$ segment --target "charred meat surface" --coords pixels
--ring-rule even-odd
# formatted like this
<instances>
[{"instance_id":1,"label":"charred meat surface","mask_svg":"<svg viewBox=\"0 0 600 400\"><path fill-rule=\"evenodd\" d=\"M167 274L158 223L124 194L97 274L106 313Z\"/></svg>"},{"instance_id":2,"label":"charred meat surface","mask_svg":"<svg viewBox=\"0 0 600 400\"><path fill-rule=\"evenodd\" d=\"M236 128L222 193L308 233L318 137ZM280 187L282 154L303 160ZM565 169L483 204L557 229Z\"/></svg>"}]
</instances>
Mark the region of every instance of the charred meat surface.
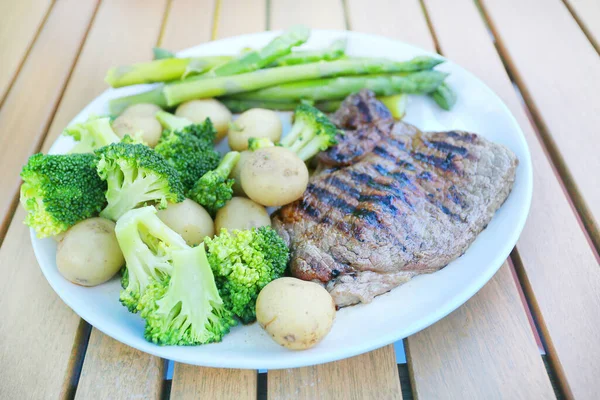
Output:
<instances>
[{"instance_id":1,"label":"charred meat surface","mask_svg":"<svg viewBox=\"0 0 600 400\"><path fill-rule=\"evenodd\" d=\"M314 176L301 199L280 209L273 217L273 226L289 245L292 253L291 272L295 277L323 282L339 307L370 301L376 296L386 292L419 274L435 272L463 254L476 237L485 227L510 193L515 177L517 158L510 150L472 133L460 131L436 132L421 132L413 126L400 122L389 125L372 149L348 166L333 166ZM360 120L359 125L364 129L379 130L377 118L363 124L364 118L360 116L344 120ZM370 97L366 106L370 109L386 108L375 99ZM347 133L339 145L354 141L355 137ZM345 108L360 103L359 98L344 102Z\"/></svg>"}]
</instances>

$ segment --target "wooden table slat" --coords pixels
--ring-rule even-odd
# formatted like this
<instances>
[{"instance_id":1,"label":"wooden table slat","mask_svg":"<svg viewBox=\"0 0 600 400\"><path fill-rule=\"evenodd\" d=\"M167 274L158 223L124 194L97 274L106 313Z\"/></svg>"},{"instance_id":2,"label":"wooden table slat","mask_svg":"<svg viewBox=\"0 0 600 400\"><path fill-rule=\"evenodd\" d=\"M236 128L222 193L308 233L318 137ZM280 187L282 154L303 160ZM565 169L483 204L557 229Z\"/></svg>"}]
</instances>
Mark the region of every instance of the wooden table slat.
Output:
<instances>
[{"instance_id":1,"label":"wooden table slat","mask_svg":"<svg viewBox=\"0 0 600 400\"><path fill-rule=\"evenodd\" d=\"M171 2L167 18L164 23L163 32L159 45L173 51L177 51L191 47L208 41L212 38L213 23L215 12L216 0L177 0Z\"/></svg>"},{"instance_id":2,"label":"wooden table slat","mask_svg":"<svg viewBox=\"0 0 600 400\"><path fill-rule=\"evenodd\" d=\"M214 39L219 39L249 33L262 31L266 29L267 25L267 0L246 0L242 2L235 0L219 0L220 8L218 15L218 20L215 26ZM249 47L252 44L248 43Z\"/></svg>"},{"instance_id":3,"label":"wooden table slat","mask_svg":"<svg viewBox=\"0 0 600 400\"><path fill-rule=\"evenodd\" d=\"M183 400L204 399L226 399L247 400L256 399L257 395L257 370L251 370L208 368L176 363L173 377L171 393L171 399Z\"/></svg>"},{"instance_id":4,"label":"wooden table slat","mask_svg":"<svg viewBox=\"0 0 600 400\"><path fill-rule=\"evenodd\" d=\"M23 0L19 1L8 1L0 2L0 105L2 101L21 64L46 17L52 5L52 0Z\"/></svg>"},{"instance_id":5,"label":"wooden table slat","mask_svg":"<svg viewBox=\"0 0 600 400\"><path fill-rule=\"evenodd\" d=\"M558 370L563 386L577 398L584 398L600 391L599 381L595 378L600 372L597 361L600 357L600 344L595 338L597 334L597 317L600 313L600 268L546 155L505 71L503 64L487 34L487 28L470 0L455 1L451 8L442 0L426 0L426 5L437 34L439 44L445 55L474 73L493 89L507 105L523 129L531 153L533 165L534 191L529 217L516 248L523 265L518 265L537 321L544 334L549 354ZM464 22L458 26L455 21L459 18Z\"/></svg>"},{"instance_id":6,"label":"wooden table slat","mask_svg":"<svg viewBox=\"0 0 600 400\"><path fill-rule=\"evenodd\" d=\"M600 3L596 0L565 0L565 4L567 4L578 20L581 26L584 30L594 46L595 46L596 50L600 52Z\"/></svg>"},{"instance_id":7,"label":"wooden table slat","mask_svg":"<svg viewBox=\"0 0 600 400\"><path fill-rule=\"evenodd\" d=\"M597 128L600 124L600 113L595 105L600 91L600 57L561 0L509 0L501 2L491 1L481 1L503 56L531 111L543 130L547 146L576 206L582 214L584 221L596 245L600 247L600 233L597 228L600 221L600 187L595 179L591 179L590 172L600 170L600 160L597 150L600 146L600 137L597 133Z\"/></svg>"},{"instance_id":8,"label":"wooden table slat","mask_svg":"<svg viewBox=\"0 0 600 400\"><path fill-rule=\"evenodd\" d=\"M277 30L282 29L286 29L296 24L303 24L315 29L346 29L343 4L342 0L307 0L303 1L291 0L272 0L270 3L270 29Z\"/></svg>"}]
</instances>

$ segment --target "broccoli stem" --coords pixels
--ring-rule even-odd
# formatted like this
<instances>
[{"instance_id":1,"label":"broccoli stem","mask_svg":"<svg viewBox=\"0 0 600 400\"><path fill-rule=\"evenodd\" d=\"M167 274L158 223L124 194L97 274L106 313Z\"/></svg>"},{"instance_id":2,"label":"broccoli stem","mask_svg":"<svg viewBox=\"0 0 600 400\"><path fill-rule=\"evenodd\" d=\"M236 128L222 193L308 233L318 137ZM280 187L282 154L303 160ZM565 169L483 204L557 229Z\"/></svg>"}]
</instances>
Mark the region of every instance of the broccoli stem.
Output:
<instances>
[{"instance_id":1,"label":"broccoli stem","mask_svg":"<svg viewBox=\"0 0 600 400\"><path fill-rule=\"evenodd\" d=\"M328 62L321 62L273 68L230 76L224 76L207 79L191 80L167 85L162 89L168 106L174 106L188 100L221 96L252 91L275 85L298 81L331 77L343 75L376 74L406 72L431 68L442 60L429 57L419 57L409 61L399 62L382 59L362 59L340 60ZM442 72L429 71L444 76Z\"/></svg>"},{"instance_id":2,"label":"broccoli stem","mask_svg":"<svg viewBox=\"0 0 600 400\"><path fill-rule=\"evenodd\" d=\"M127 108L132 105L143 103L147 103L154 104L164 109L168 108L166 100L163 94L163 86L161 85L152 90L128 96L113 99L109 101L109 110L111 115L119 115Z\"/></svg>"},{"instance_id":3,"label":"broccoli stem","mask_svg":"<svg viewBox=\"0 0 600 400\"><path fill-rule=\"evenodd\" d=\"M453 89L444 82L433 92L429 94L437 104L444 110L449 111L453 107L457 100L457 96Z\"/></svg>"},{"instance_id":4,"label":"broccoli stem","mask_svg":"<svg viewBox=\"0 0 600 400\"><path fill-rule=\"evenodd\" d=\"M193 122L183 117L179 117L167 112L163 111L158 111L155 116L160 123L164 129L171 131L176 131L181 130L188 126L193 124Z\"/></svg>"},{"instance_id":5,"label":"broccoli stem","mask_svg":"<svg viewBox=\"0 0 600 400\"><path fill-rule=\"evenodd\" d=\"M201 73L209 70L229 61L233 57L227 56L203 56L205 57L182 58L167 58L157 59L153 61L110 68L106 75L105 80L110 86L115 88L139 84L161 82L165 82L180 79L192 64L194 72Z\"/></svg>"},{"instance_id":6,"label":"broccoli stem","mask_svg":"<svg viewBox=\"0 0 600 400\"><path fill-rule=\"evenodd\" d=\"M271 66L285 66L310 63L323 60L326 61L332 61L344 57L347 43L347 38L341 38L333 42L327 47L323 49L292 52L291 54L281 57L271 64Z\"/></svg>"},{"instance_id":7,"label":"broccoli stem","mask_svg":"<svg viewBox=\"0 0 600 400\"><path fill-rule=\"evenodd\" d=\"M219 165L214 171L220 176L224 179L228 177L240 158L240 153L236 151L230 151L224 156Z\"/></svg>"}]
</instances>

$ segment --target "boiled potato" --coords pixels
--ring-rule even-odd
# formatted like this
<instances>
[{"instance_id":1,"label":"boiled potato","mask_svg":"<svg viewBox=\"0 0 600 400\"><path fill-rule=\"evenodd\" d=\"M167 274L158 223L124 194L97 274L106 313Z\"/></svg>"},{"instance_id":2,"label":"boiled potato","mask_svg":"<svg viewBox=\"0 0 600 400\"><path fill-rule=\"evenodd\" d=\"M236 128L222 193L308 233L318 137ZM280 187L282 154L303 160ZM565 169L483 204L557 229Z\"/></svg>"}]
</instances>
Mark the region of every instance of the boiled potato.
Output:
<instances>
[{"instance_id":1,"label":"boiled potato","mask_svg":"<svg viewBox=\"0 0 600 400\"><path fill-rule=\"evenodd\" d=\"M196 123L202 123L209 117L217 132L216 142L217 142L223 139L227 133L232 117L231 112L221 103L214 99L203 99L199 100L194 100L183 103L176 109L175 116L184 117Z\"/></svg>"},{"instance_id":2,"label":"boiled potato","mask_svg":"<svg viewBox=\"0 0 600 400\"><path fill-rule=\"evenodd\" d=\"M214 234L213 220L205 209L200 205L190 199L186 199L182 202L178 203L171 203L164 209L158 211L157 216L169 227L181 235L188 245L192 246L200 244L206 236L212 237Z\"/></svg>"},{"instance_id":3,"label":"boiled potato","mask_svg":"<svg viewBox=\"0 0 600 400\"><path fill-rule=\"evenodd\" d=\"M59 272L67 279L72 282L84 286L95 286L107 281L118 272L125 262L124 258L117 241L115 233L115 222L101 218L92 218L80 222L69 229L62 240L57 243L56 261Z\"/></svg>"},{"instance_id":4,"label":"boiled potato","mask_svg":"<svg viewBox=\"0 0 600 400\"><path fill-rule=\"evenodd\" d=\"M257 320L262 328L266 330L275 341L284 347L295 350L303 350L314 346L328 334L332 326L335 315L335 304L329 293L319 284L294 278L284 277L273 281L263 288L257 299L256 306L256 312Z\"/></svg>"},{"instance_id":5,"label":"boiled potato","mask_svg":"<svg viewBox=\"0 0 600 400\"><path fill-rule=\"evenodd\" d=\"M241 175L243 168L244 164L252 152L248 151L242 151L240 154L240 158L231 172L230 177L234 179L234 183L232 188L235 195L240 196L246 196L246 195L241 184Z\"/></svg>"},{"instance_id":6,"label":"boiled potato","mask_svg":"<svg viewBox=\"0 0 600 400\"><path fill-rule=\"evenodd\" d=\"M282 147L267 147L251 152L243 166L240 177L242 188L248 197L258 203L265 206L283 206L301 197L307 187L309 174L305 164L294 152Z\"/></svg>"},{"instance_id":7,"label":"boiled potato","mask_svg":"<svg viewBox=\"0 0 600 400\"><path fill-rule=\"evenodd\" d=\"M228 135L228 141L229 145L232 150L241 151L248 149L248 139L253 138L267 138L275 143L280 140L282 132L282 124L277 114L273 111L265 109L255 108L246 111L239 116L230 127Z\"/></svg>"},{"instance_id":8,"label":"boiled potato","mask_svg":"<svg viewBox=\"0 0 600 400\"><path fill-rule=\"evenodd\" d=\"M247 198L241 197L233 197L229 202L217 212L215 220L215 232L219 232L223 228L230 230L238 229L239 230L246 230L254 227L271 226L270 216L264 207Z\"/></svg>"},{"instance_id":9,"label":"boiled potato","mask_svg":"<svg viewBox=\"0 0 600 400\"><path fill-rule=\"evenodd\" d=\"M158 111L163 110L159 106L149 103L138 103L140 104L135 104L128 107L123 111L121 115L133 116L144 117L154 117Z\"/></svg>"},{"instance_id":10,"label":"boiled potato","mask_svg":"<svg viewBox=\"0 0 600 400\"><path fill-rule=\"evenodd\" d=\"M125 114L116 118L112 123L112 127L116 134L121 138L128 135L134 138L140 139L150 147L154 147L157 145L162 133L162 126L154 116L146 117L148 116L126 115Z\"/></svg>"}]
</instances>

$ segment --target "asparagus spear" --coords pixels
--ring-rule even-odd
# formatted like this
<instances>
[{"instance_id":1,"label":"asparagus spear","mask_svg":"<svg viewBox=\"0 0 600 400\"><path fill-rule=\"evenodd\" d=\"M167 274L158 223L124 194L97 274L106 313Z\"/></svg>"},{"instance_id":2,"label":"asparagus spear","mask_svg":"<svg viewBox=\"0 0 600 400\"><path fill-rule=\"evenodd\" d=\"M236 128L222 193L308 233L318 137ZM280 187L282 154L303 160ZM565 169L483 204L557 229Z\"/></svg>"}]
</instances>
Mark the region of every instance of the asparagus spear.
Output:
<instances>
[{"instance_id":1,"label":"asparagus spear","mask_svg":"<svg viewBox=\"0 0 600 400\"><path fill-rule=\"evenodd\" d=\"M412 60L404 62L398 62L382 59L359 59L331 61L280 67L236 75L194 80L171 84L164 87L163 93L169 106L174 106L183 102L194 99L216 97L257 90L267 87L291 82L345 75L393 73L418 70L431 68L443 61L430 57L418 57ZM446 74L430 71L445 76Z\"/></svg>"},{"instance_id":2,"label":"asparagus spear","mask_svg":"<svg viewBox=\"0 0 600 400\"><path fill-rule=\"evenodd\" d=\"M261 108L279 111L293 111L302 103L298 102L277 102L273 101L251 100L235 99L226 97L218 99L232 112L235 113L240 113L253 108ZM336 111L339 107L342 101L326 101L322 102L317 102L312 105L321 111L327 113Z\"/></svg>"},{"instance_id":3,"label":"asparagus spear","mask_svg":"<svg viewBox=\"0 0 600 400\"><path fill-rule=\"evenodd\" d=\"M273 40L260 50L245 52L239 57L215 68L209 72L206 76L230 76L257 70L269 65L277 59L290 53L293 47L305 43L309 36L310 31L307 27L299 25L291 28Z\"/></svg>"},{"instance_id":4,"label":"asparagus spear","mask_svg":"<svg viewBox=\"0 0 600 400\"><path fill-rule=\"evenodd\" d=\"M271 66L285 66L310 63L323 60L326 61L332 61L340 58L344 56L347 43L347 38L341 38L331 43L327 48L319 50L312 50L292 52L291 54L281 57L274 62Z\"/></svg>"},{"instance_id":5,"label":"asparagus spear","mask_svg":"<svg viewBox=\"0 0 600 400\"><path fill-rule=\"evenodd\" d=\"M175 53L172 52L166 49L158 47L154 47L153 50L153 59L156 60L172 58L176 57Z\"/></svg>"},{"instance_id":6,"label":"asparagus spear","mask_svg":"<svg viewBox=\"0 0 600 400\"><path fill-rule=\"evenodd\" d=\"M137 84L172 81L181 78L189 64L193 65L196 71L207 71L217 66L229 61L233 57L227 56L208 56L204 57L184 58L165 58L143 63L124 66L114 67L109 70L106 75L105 80L109 85L115 88Z\"/></svg>"},{"instance_id":7,"label":"asparagus spear","mask_svg":"<svg viewBox=\"0 0 600 400\"><path fill-rule=\"evenodd\" d=\"M456 93L452 89L452 88L446 84L445 82L437 88L434 92L430 93L430 95L437 104L443 109L447 111L451 109L454 105L456 103L457 97Z\"/></svg>"},{"instance_id":8,"label":"asparagus spear","mask_svg":"<svg viewBox=\"0 0 600 400\"><path fill-rule=\"evenodd\" d=\"M133 95L113 99L109 101L109 107L110 115L114 116L119 115L128 107L135 104L146 103L154 104L164 109L168 108L166 101L163 94L163 84L151 90Z\"/></svg>"}]
</instances>

